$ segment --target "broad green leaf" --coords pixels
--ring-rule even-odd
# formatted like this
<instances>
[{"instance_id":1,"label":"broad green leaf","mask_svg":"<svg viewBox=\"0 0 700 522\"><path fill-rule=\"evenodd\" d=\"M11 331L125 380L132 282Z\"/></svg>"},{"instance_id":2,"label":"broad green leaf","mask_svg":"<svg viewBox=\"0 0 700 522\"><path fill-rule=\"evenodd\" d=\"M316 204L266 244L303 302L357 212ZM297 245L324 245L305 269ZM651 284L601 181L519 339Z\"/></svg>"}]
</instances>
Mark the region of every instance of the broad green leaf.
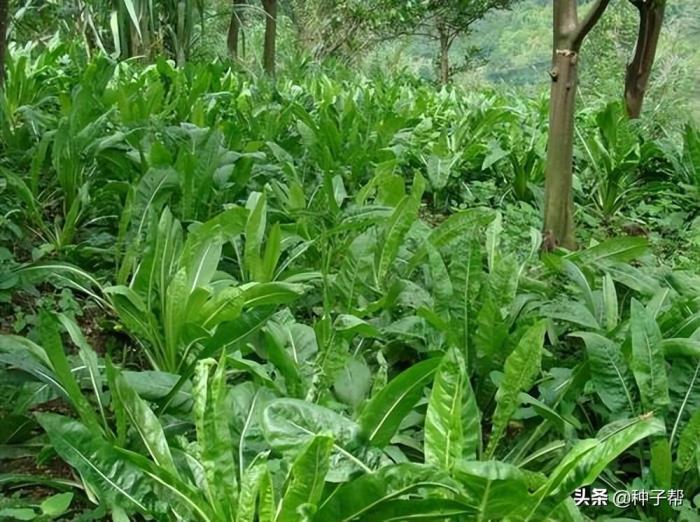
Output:
<instances>
[{"instance_id":1,"label":"broad green leaf","mask_svg":"<svg viewBox=\"0 0 700 522\"><path fill-rule=\"evenodd\" d=\"M149 407L127 383L123 376L117 374L112 392L114 400L119 401L121 407L128 417L130 424L138 433L149 454L157 464L175 476L178 475L163 429L158 419Z\"/></svg>"},{"instance_id":2,"label":"broad green leaf","mask_svg":"<svg viewBox=\"0 0 700 522\"><path fill-rule=\"evenodd\" d=\"M262 425L266 439L272 448L284 454L297 454L301 445L306 444L315 436L330 433L334 439L332 463L328 479L330 481L346 481L350 474L359 470L369 472L370 470L360 457L364 454L359 437L359 426L352 421L327 408L295 399L279 399L270 402L263 412Z\"/></svg>"},{"instance_id":3,"label":"broad green leaf","mask_svg":"<svg viewBox=\"0 0 700 522\"><path fill-rule=\"evenodd\" d=\"M248 206L250 211L245 228L245 236L244 261L251 280L262 281L262 270L264 269L261 254L261 250L265 232L266 225L267 211L266 198L264 194L254 193L249 197Z\"/></svg>"},{"instance_id":4,"label":"broad green leaf","mask_svg":"<svg viewBox=\"0 0 700 522\"><path fill-rule=\"evenodd\" d=\"M259 522L274 522L276 511L276 501L275 486L271 474L268 470L265 470L260 487L259 500L257 514Z\"/></svg>"},{"instance_id":5,"label":"broad green leaf","mask_svg":"<svg viewBox=\"0 0 700 522\"><path fill-rule=\"evenodd\" d=\"M690 420L680 434L678 446L676 454L676 465L683 471L689 471L695 463L700 445L700 409L692 415Z\"/></svg>"},{"instance_id":6,"label":"broad green leaf","mask_svg":"<svg viewBox=\"0 0 700 522\"><path fill-rule=\"evenodd\" d=\"M585 264L602 263L614 261L626 263L633 260L643 255L647 250L649 246L648 240L643 237L622 237L607 240L599 244L582 251L572 253L567 256L568 259L578 261Z\"/></svg>"},{"instance_id":7,"label":"broad green leaf","mask_svg":"<svg viewBox=\"0 0 700 522\"><path fill-rule=\"evenodd\" d=\"M632 342L632 354L631 367L639 389L643 408L647 411L660 411L670 404L665 358L663 349L661 345L662 337L658 325L653 317L639 301L633 299L631 303L631 311L630 326Z\"/></svg>"},{"instance_id":8,"label":"broad green leaf","mask_svg":"<svg viewBox=\"0 0 700 522\"><path fill-rule=\"evenodd\" d=\"M96 354L83 335L75 321L63 314L59 314L57 317L69 335L72 341L79 349L79 355L81 360L86 368L94 395L104 426L107 426L106 414L105 410L102 377L98 367L98 359Z\"/></svg>"},{"instance_id":9,"label":"broad green leaf","mask_svg":"<svg viewBox=\"0 0 700 522\"><path fill-rule=\"evenodd\" d=\"M543 521L554 508L573 494L576 489L590 485L614 459L641 440L654 435L663 435L665 431L662 419L646 416L630 420L620 421L605 427L596 439L586 439L579 442L560 463L550 475L548 481L534 495L539 499L524 520Z\"/></svg>"},{"instance_id":10,"label":"broad green leaf","mask_svg":"<svg viewBox=\"0 0 700 522\"><path fill-rule=\"evenodd\" d=\"M254 522L256 513L257 501L267 473L269 473L266 461L260 461L248 468L242 476L238 501L238 506L235 518L236 522Z\"/></svg>"},{"instance_id":11,"label":"broad green leaf","mask_svg":"<svg viewBox=\"0 0 700 522\"><path fill-rule=\"evenodd\" d=\"M363 358L359 357L352 357L347 360L343 368L335 377L333 388L335 393L341 401L355 408L359 406L366 398L370 391L372 383L372 372Z\"/></svg>"},{"instance_id":12,"label":"broad green leaf","mask_svg":"<svg viewBox=\"0 0 700 522\"><path fill-rule=\"evenodd\" d=\"M163 359L165 367L161 369L168 371L174 371L177 367L179 353L181 345L180 340L180 335L186 320L186 311L192 289L189 287L187 271L182 269L177 272L168 285L166 297L166 309L163 319L163 323L165 338L165 350L163 355Z\"/></svg>"},{"instance_id":13,"label":"broad green leaf","mask_svg":"<svg viewBox=\"0 0 700 522\"><path fill-rule=\"evenodd\" d=\"M73 500L73 493L60 493L56 495L52 495L40 504L39 508L43 514L52 517L56 517L66 512L70 506L70 505Z\"/></svg>"},{"instance_id":14,"label":"broad green leaf","mask_svg":"<svg viewBox=\"0 0 700 522\"><path fill-rule=\"evenodd\" d=\"M229 422L233 438L234 448L237 448L237 458L239 469L239 476L245 477L251 467L255 467L260 454L268 449L268 445L264 439L261 423L262 412L267 404L272 400L276 398L270 389L258 387L252 382L248 381L229 388L228 392L230 405Z\"/></svg>"},{"instance_id":15,"label":"broad green leaf","mask_svg":"<svg viewBox=\"0 0 700 522\"><path fill-rule=\"evenodd\" d=\"M458 495L462 492L459 484L442 471L435 468L418 464L407 463L383 467L377 472L366 474L339 487L324 500L314 518L314 522L348 522L356 520L363 520L376 509L381 509L384 504L397 498L422 489L434 492L436 498L445 498L445 495Z\"/></svg>"},{"instance_id":16,"label":"broad green leaf","mask_svg":"<svg viewBox=\"0 0 700 522\"><path fill-rule=\"evenodd\" d=\"M305 506L311 506L315 509L321 497L330 462L330 457L333 446L333 437L320 435L314 437L302 450L292 465L287 481L287 485L279 505L276 518L276 522L296 522L299 518L299 509Z\"/></svg>"},{"instance_id":17,"label":"broad green leaf","mask_svg":"<svg viewBox=\"0 0 700 522\"><path fill-rule=\"evenodd\" d=\"M659 281L651 275L640 269L627 263L613 263L605 265L605 270L611 277L614 281L643 295L651 297L659 290L660 286Z\"/></svg>"},{"instance_id":18,"label":"broad green leaf","mask_svg":"<svg viewBox=\"0 0 700 522\"><path fill-rule=\"evenodd\" d=\"M163 499L159 499L152 494L154 483L135 466L120 457L115 448L97 434L75 420L51 413L39 413L36 418L47 434L54 448L60 457L73 467L98 495L101 500L109 504L129 510L137 510L143 513L165 513L167 509Z\"/></svg>"},{"instance_id":19,"label":"broad green leaf","mask_svg":"<svg viewBox=\"0 0 700 522\"><path fill-rule=\"evenodd\" d=\"M180 378L176 375L163 372L151 371L142 371L138 372L130 371L121 371L121 375L124 379L128 387L133 390L143 399L149 402L156 402L166 397L176 384ZM172 404L172 408L180 408L185 411L189 411L192 403L192 394L191 383L187 382L182 388L178 390L173 399Z\"/></svg>"},{"instance_id":20,"label":"broad green leaf","mask_svg":"<svg viewBox=\"0 0 700 522\"><path fill-rule=\"evenodd\" d=\"M693 412L700 409L700 362L691 361L686 359L674 359L671 365L669 375L669 394L672 398L669 414L671 414L674 419L669 441L672 447L682 425L689 421Z\"/></svg>"},{"instance_id":21,"label":"broad green leaf","mask_svg":"<svg viewBox=\"0 0 700 522\"><path fill-rule=\"evenodd\" d=\"M266 327L264 332L266 341L265 346L267 358L279 372L284 379L284 384L287 390L287 395L299 398L303 397L307 391L300 370L301 366L304 361L298 360L298 353L294 351L294 343L291 349L289 347L290 334L288 328L270 321Z\"/></svg>"},{"instance_id":22,"label":"broad green leaf","mask_svg":"<svg viewBox=\"0 0 700 522\"><path fill-rule=\"evenodd\" d=\"M481 454L482 448L481 417L481 413L478 408L476 396L468 379L466 379L463 399L462 414L462 431L464 441L462 451L462 458L469 460L475 459Z\"/></svg>"},{"instance_id":23,"label":"broad green leaf","mask_svg":"<svg viewBox=\"0 0 700 522\"><path fill-rule=\"evenodd\" d=\"M668 439L665 437L659 437L651 444L651 460L650 467L654 485L659 489L668 490L672 488L672 457Z\"/></svg>"},{"instance_id":24,"label":"broad green leaf","mask_svg":"<svg viewBox=\"0 0 700 522\"><path fill-rule=\"evenodd\" d=\"M540 371L544 337L547 326L546 321L540 321L525 332L515 349L508 357L504 366L504 375L496 396L496 406L492 419L492 431L486 453L489 457L493 456L498 445L505 432L507 425L520 403L519 398L520 392L526 391L533 386L535 380Z\"/></svg>"},{"instance_id":25,"label":"broad green leaf","mask_svg":"<svg viewBox=\"0 0 700 522\"><path fill-rule=\"evenodd\" d=\"M454 478L460 482L470 503L478 512L473 520L500 520L531 502L528 492L528 484L522 471L514 466L497 461L460 461L456 466L453 472Z\"/></svg>"},{"instance_id":26,"label":"broad green leaf","mask_svg":"<svg viewBox=\"0 0 700 522\"><path fill-rule=\"evenodd\" d=\"M244 307L247 310L252 308L268 306L277 306L291 303L304 293L305 289L304 285L299 284L275 282L269 283L253 283L242 286L243 293Z\"/></svg>"},{"instance_id":27,"label":"broad green leaf","mask_svg":"<svg viewBox=\"0 0 700 522\"><path fill-rule=\"evenodd\" d=\"M501 235L503 229L502 222L502 215L497 212L495 219L488 225L486 232L486 253L489 271L491 272L494 270L497 259L500 257L498 250L500 245Z\"/></svg>"},{"instance_id":28,"label":"broad green leaf","mask_svg":"<svg viewBox=\"0 0 700 522\"><path fill-rule=\"evenodd\" d=\"M116 447L120 458L138 468L152 483L150 490L154 491L166 500L169 511L177 518L194 519L204 522L221 520L212 511L200 491L174 477L162 468L155 465L149 460L138 454Z\"/></svg>"},{"instance_id":29,"label":"broad green leaf","mask_svg":"<svg viewBox=\"0 0 700 522\"><path fill-rule=\"evenodd\" d=\"M449 179L452 168L460 159L460 155L456 154L451 157L441 157L435 154L431 154L427 159L424 159L427 171L427 175L433 190L437 191L442 190L446 186Z\"/></svg>"},{"instance_id":30,"label":"broad green leaf","mask_svg":"<svg viewBox=\"0 0 700 522\"><path fill-rule=\"evenodd\" d=\"M362 517L363 522L403 522L407 520L424 520L428 521L439 520L473 520L477 512L475 508L461 501L437 498L408 498L406 499L394 499L385 501Z\"/></svg>"},{"instance_id":31,"label":"broad green leaf","mask_svg":"<svg viewBox=\"0 0 700 522\"><path fill-rule=\"evenodd\" d=\"M423 395L423 390L430 382L440 362L440 358L431 358L416 364L393 379L366 404L358 420L363 434L371 445L383 447L390 443L391 439L397 431L401 422Z\"/></svg>"},{"instance_id":32,"label":"broad green leaf","mask_svg":"<svg viewBox=\"0 0 700 522\"><path fill-rule=\"evenodd\" d=\"M616 415L625 412L630 415L635 413L633 396L634 384L633 378L621 351L621 347L616 343L598 334L589 332L577 332L570 335L582 338L586 346L586 352L590 369L591 381L596 392L605 406Z\"/></svg>"},{"instance_id":33,"label":"broad green leaf","mask_svg":"<svg viewBox=\"0 0 700 522\"><path fill-rule=\"evenodd\" d=\"M489 153L484 159L484 160L480 170L484 171L488 169L502 159L508 156L509 153L501 148L500 143L494 139L489 142L487 146Z\"/></svg>"},{"instance_id":34,"label":"broad green leaf","mask_svg":"<svg viewBox=\"0 0 700 522\"><path fill-rule=\"evenodd\" d=\"M613 330L618 325L619 319L619 308L617 295L614 282L611 276L606 273L603 280L603 289L602 287L604 313L606 329L609 331Z\"/></svg>"},{"instance_id":35,"label":"broad green leaf","mask_svg":"<svg viewBox=\"0 0 700 522\"><path fill-rule=\"evenodd\" d=\"M411 196L405 196L397 206L388 221L384 228L381 241L380 246L376 251L375 260L375 279L378 286L383 286L388 272L395 260L406 235L413 224L416 220L420 204L418 200Z\"/></svg>"},{"instance_id":36,"label":"broad green leaf","mask_svg":"<svg viewBox=\"0 0 700 522\"><path fill-rule=\"evenodd\" d=\"M55 373L66 393L68 398L75 408L83 422L92 430L101 431L101 425L92 407L82 392L73 374L69 363L64 351L58 328L58 322L54 316L48 312L42 311L39 315L39 334L41 341Z\"/></svg>"},{"instance_id":37,"label":"broad green leaf","mask_svg":"<svg viewBox=\"0 0 700 522\"><path fill-rule=\"evenodd\" d=\"M666 357L692 357L700 359L700 340L685 338L671 338L667 339L663 339L660 344Z\"/></svg>"},{"instance_id":38,"label":"broad green leaf","mask_svg":"<svg viewBox=\"0 0 700 522\"><path fill-rule=\"evenodd\" d=\"M428 246L428 266L430 274L432 292L434 304L434 311L438 314L445 317L449 316L449 310L453 297L453 289L446 266L438 250L431 246Z\"/></svg>"},{"instance_id":39,"label":"broad green leaf","mask_svg":"<svg viewBox=\"0 0 700 522\"><path fill-rule=\"evenodd\" d=\"M145 308L149 310L156 308L156 303L160 303L161 309L165 309L165 293L171 277L176 270L182 248L183 236L182 229L178 220L174 219L170 210L167 206L163 211L156 227L151 227L147 239L146 252L140 263L136 272L131 281L130 288L145 298Z\"/></svg>"},{"instance_id":40,"label":"broad green leaf","mask_svg":"<svg viewBox=\"0 0 700 522\"><path fill-rule=\"evenodd\" d=\"M344 336L361 335L367 337L380 337L380 333L375 326L360 318L354 315L348 314L339 314L336 318L333 324L333 330L344 335Z\"/></svg>"},{"instance_id":41,"label":"broad green leaf","mask_svg":"<svg viewBox=\"0 0 700 522\"><path fill-rule=\"evenodd\" d=\"M587 309L590 315L593 316L597 315L596 301L587 278L579 266L576 263L564 258L562 267L564 272L582 293ZM593 323L597 323L597 319L594 319Z\"/></svg>"},{"instance_id":42,"label":"broad green leaf","mask_svg":"<svg viewBox=\"0 0 700 522\"><path fill-rule=\"evenodd\" d=\"M460 343L463 348L467 366L471 364L471 358L475 356L475 349L472 345L472 336L476 329L476 299L479 293L483 271L480 245L476 239L465 243L466 252L460 255L453 256L448 269L453 286L455 297L451 313L459 323Z\"/></svg>"},{"instance_id":43,"label":"broad green leaf","mask_svg":"<svg viewBox=\"0 0 700 522\"><path fill-rule=\"evenodd\" d=\"M592 330L599 330L600 326L596 318L591 312L587 306L578 301L563 299L543 307L542 312L545 316L550 317L554 319L571 323L579 327L583 327Z\"/></svg>"},{"instance_id":44,"label":"broad green leaf","mask_svg":"<svg viewBox=\"0 0 700 522\"><path fill-rule=\"evenodd\" d=\"M267 282L272 280L274 276L282 251L282 233L280 225L276 222L271 228L268 236L262 261L262 267L260 272L261 282Z\"/></svg>"},{"instance_id":45,"label":"broad green leaf","mask_svg":"<svg viewBox=\"0 0 700 522\"><path fill-rule=\"evenodd\" d=\"M31 508L5 508L0 510L0 517L6 520L35 520L37 517L37 513Z\"/></svg>"},{"instance_id":46,"label":"broad green leaf","mask_svg":"<svg viewBox=\"0 0 700 522\"><path fill-rule=\"evenodd\" d=\"M474 338L474 359L470 365L470 369L476 368L480 375L487 374L490 369L497 367L503 356L505 346L508 339L508 326L504 317L492 292L486 292L482 290L481 294L485 298L479 303Z\"/></svg>"},{"instance_id":47,"label":"broad green leaf","mask_svg":"<svg viewBox=\"0 0 700 522\"><path fill-rule=\"evenodd\" d=\"M125 286L112 286L104 289L104 292L110 299L112 306L117 313L119 319L130 332L134 335L142 336L158 347L160 340L160 334L153 326L157 321L152 311L147 309L146 304L140 296L132 289Z\"/></svg>"},{"instance_id":48,"label":"broad green leaf","mask_svg":"<svg viewBox=\"0 0 700 522\"><path fill-rule=\"evenodd\" d=\"M193 389L194 401L193 408L199 453L199 458L204 469L207 487L206 493L220 520L234 520L238 487L236 482L237 470L233 452L234 447L228 421L229 412L226 397L226 369L223 363L218 364L213 376L209 376L211 367L216 364L212 359L199 361L196 369Z\"/></svg>"},{"instance_id":49,"label":"broad green leaf","mask_svg":"<svg viewBox=\"0 0 700 522\"><path fill-rule=\"evenodd\" d=\"M243 313L237 320L225 323L219 328L214 336L204 343L204 348L197 354L197 358L186 366L184 370L180 370L180 378L163 399L159 411L165 410L180 393L188 380L194 373L198 360L215 356L235 344L241 342L262 328L272 314L274 310L268 307L258 309Z\"/></svg>"},{"instance_id":50,"label":"broad green leaf","mask_svg":"<svg viewBox=\"0 0 700 522\"><path fill-rule=\"evenodd\" d=\"M40 503L40 508L43 514L52 517L56 517L65 513L69 508L74 496L72 492L67 492L50 496Z\"/></svg>"},{"instance_id":51,"label":"broad green leaf","mask_svg":"<svg viewBox=\"0 0 700 522\"><path fill-rule=\"evenodd\" d=\"M244 298L240 289L235 287L229 287L215 293L211 298L206 301L193 312L190 321L206 329L211 329L219 325L220 323L237 319L242 311L244 303Z\"/></svg>"},{"instance_id":52,"label":"broad green leaf","mask_svg":"<svg viewBox=\"0 0 700 522\"><path fill-rule=\"evenodd\" d=\"M178 174L174 169L170 168L151 168L140 180L136 188L132 207L128 209L130 214L129 219L135 232L135 239L133 244L128 248L138 248L142 233L148 220L149 212L159 212L170 193L178 184Z\"/></svg>"},{"instance_id":53,"label":"broad green leaf","mask_svg":"<svg viewBox=\"0 0 700 522\"><path fill-rule=\"evenodd\" d=\"M450 472L455 464L462 456L464 450L463 421L463 402L466 389L465 383L467 375L463 359L456 349L452 347L443 358L436 372L426 415L424 433L424 452L426 464L432 465Z\"/></svg>"},{"instance_id":54,"label":"broad green leaf","mask_svg":"<svg viewBox=\"0 0 700 522\"><path fill-rule=\"evenodd\" d=\"M187 287L190 293L197 287L209 284L218 266L221 256L222 245L243 232L245 224L245 210L237 207L233 207L223 212L206 222L191 227L182 250L180 268L185 269L187 276Z\"/></svg>"}]
</instances>

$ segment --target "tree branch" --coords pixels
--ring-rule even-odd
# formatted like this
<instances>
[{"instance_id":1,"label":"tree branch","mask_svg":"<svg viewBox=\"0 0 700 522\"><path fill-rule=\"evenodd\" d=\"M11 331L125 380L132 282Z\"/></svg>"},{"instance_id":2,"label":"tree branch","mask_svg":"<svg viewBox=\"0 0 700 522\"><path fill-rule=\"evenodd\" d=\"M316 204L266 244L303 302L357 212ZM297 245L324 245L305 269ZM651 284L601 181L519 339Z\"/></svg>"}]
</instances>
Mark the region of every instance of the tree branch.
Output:
<instances>
[{"instance_id":1,"label":"tree branch","mask_svg":"<svg viewBox=\"0 0 700 522\"><path fill-rule=\"evenodd\" d=\"M595 4L590 9L583 20L578 25L574 33L571 48L577 51L580 47L583 41L588 34L597 23L607 8L611 0L596 0Z\"/></svg>"}]
</instances>

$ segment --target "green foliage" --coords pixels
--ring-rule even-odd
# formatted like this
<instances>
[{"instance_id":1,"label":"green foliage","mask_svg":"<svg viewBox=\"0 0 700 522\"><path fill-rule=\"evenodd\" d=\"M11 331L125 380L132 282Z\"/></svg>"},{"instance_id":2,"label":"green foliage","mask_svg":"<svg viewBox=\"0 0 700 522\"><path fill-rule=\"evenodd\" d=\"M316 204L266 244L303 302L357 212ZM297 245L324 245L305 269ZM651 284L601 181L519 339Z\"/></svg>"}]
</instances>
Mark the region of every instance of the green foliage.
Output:
<instances>
[{"instance_id":1,"label":"green foliage","mask_svg":"<svg viewBox=\"0 0 700 522\"><path fill-rule=\"evenodd\" d=\"M84 64L71 60L65 43L53 49L12 49L2 111L0 209L0 304L3 332L0 338L0 476L2 516L49 518L80 516L218 521L451 519L576 520L584 516L568 497L582 486L649 489L672 486L697 495L700 478L698 451L700 287L696 266L666 252L664 241L690 237L698 199L683 187L695 185L696 130L690 124L677 142L631 126L607 100L581 115L576 192L586 237L579 252L554 251L540 255L539 211L546 116L544 101L495 91L440 90L411 78L352 77L340 68L331 76L308 68L270 82L218 63L175 66L159 57L149 66L97 57ZM628 217L649 226L649 237L618 237ZM64 476L46 478L43 465L59 460L72 470ZM58 494L34 503L28 488L40 484ZM688 205L674 217L660 211L680 202ZM610 509L593 516L636 517ZM19 466L28 462L41 464L30 472ZM659 517L648 505L644 517Z\"/></svg>"}]
</instances>

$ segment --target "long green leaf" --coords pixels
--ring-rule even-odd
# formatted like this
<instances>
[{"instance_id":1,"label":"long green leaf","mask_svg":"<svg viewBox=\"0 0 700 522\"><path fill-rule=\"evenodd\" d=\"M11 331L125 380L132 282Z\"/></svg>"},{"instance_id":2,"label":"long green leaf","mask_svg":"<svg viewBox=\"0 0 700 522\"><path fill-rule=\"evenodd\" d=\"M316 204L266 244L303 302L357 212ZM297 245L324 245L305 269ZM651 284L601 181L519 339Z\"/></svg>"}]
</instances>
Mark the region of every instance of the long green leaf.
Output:
<instances>
[{"instance_id":1,"label":"long green leaf","mask_svg":"<svg viewBox=\"0 0 700 522\"><path fill-rule=\"evenodd\" d=\"M472 520L500 520L531 503L526 478L522 471L514 466L497 461L476 462L462 461L454 469L453 476L461 483L470 502L476 509L477 513Z\"/></svg>"},{"instance_id":2,"label":"long green leaf","mask_svg":"<svg viewBox=\"0 0 700 522\"><path fill-rule=\"evenodd\" d=\"M620 421L604 428L596 439L587 439L579 442L560 463L550 475L548 481L534 494L539 500L524 519L534 521L545 520L546 516L577 489L591 484L611 462L630 447L647 437L664 434L665 430L663 420L647 416L631 420Z\"/></svg>"},{"instance_id":3,"label":"long green leaf","mask_svg":"<svg viewBox=\"0 0 700 522\"><path fill-rule=\"evenodd\" d=\"M700 455L698 448L700 448L700 410L694 413L686 426L680 434L676 457L676 465L683 471L689 471L694 463L698 462Z\"/></svg>"},{"instance_id":4,"label":"long green leaf","mask_svg":"<svg viewBox=\"0 0 700 522\"><path fill-rule=\"evenodd\" d=\"M373 397L363 410L358 420L364 435L371 445L382 447L390 443L391 439L398 429L401 422L423 395L423 390L430 382L440 362L440 358L432 358L416 364L393 379L378 393Z\"/></svg>"},{"instance_id":5,"label":"long green leaf","mask_svg":"<svg viewBox=\"0 0 700 522\"><path fill-rule=\"evenodd\" d=\"M137 468L121 458L112 446L97 434L73 419L50 413L39 413L36 418L48 435L55 450L64 460L79 472L81 476L98 494L100 499L112 506L121 507L130 511L137 510L145 514L152 513L164 513L168 510L165 502L152 495L154 484Z\"/></svg>"},{"instance_id":6,"label":"long green leaf","mask_svg":"<svg viewBox=\"0 0 700 522\"><path fill-rule=\"evenodd\" d=\"M46 311L42 311L39 316L39 334L44 348L54 371L62 386L83 422L91 429L101 432L101 425L92 407L82 392L73 374L64 350L58 329L58 322L54 316Z\"/></svg>"},{"instance_id":7,"label":"long green leaf","mask_svg":"<svg viewBox=\"0 0 700 522\"><path fill-rule=\"evenodd\" d=\"M375 262L375 277L377 285L380 286L384 283L389 269L397 257L401 245L412 224L416 221L417 213L421 204L413 196L405 196L397 206L388 221L384 229L380 246L376 251Z\"/></svg>"},{"instance_id":8,"label":"long green leaf","mask_svg":"<svg viewBox=\"0 0 700 522\"><path fill-rule=\"evenodd\" d=\"M635 414L633 397L634 381L628 366L622 354L621 347L616 343L598 334L589 332L578 332L570 335L580 337L585 342L592 383L596 392L605 406L616 415L622 413Z\"/></svg>"},{"instance_id":9,"label":"long green leaf","mask_svg":"<svg viewBox=\"0 0 700 522\"><path fill-rule=\"evenodd\" d=\"M292 465L287 482L287 486L279 505L276 518L276 522L296 522L299 518L299 510L303 507L311 506L315 507L320 500L330 463L330 457L333 446L333 437L320 435L314 437L301 452Z\"/></svg>"},{"instance_id":10,"label":"long green leaf","mask_svg":"<svg viewBox=\"0 0 700 522\"><path fill-rule=\"evenodd\" d=\"M662 339L660 330L654 318L641 303L634 299L631 303L631 311L630 326L632 341L632 356L631 367L640 392L643 407L648 411L659 411L670 404L666 366L663 349L661 345Z\"/></svg>"},{"instance_id":11,"label":"long green leaf","mask_svg":"<svg viewBox=\"0 0 700 522\"><path fill-rule=\"evenodd\" d=\"M527 391L533 384L540 370L544 336L546 331L547 325L546 321L540 321L525 332L515 349L507 359L504 368L504 376L496 396L496 408L492 418L492 432L486 452L487 456L492 457L499 443L505 432L508 422L520 404L519 396L522 391Z\"/></svg>"},{"instance_id":12,"label":"long green leaf","mask_svg":"<svg viewBox=\"0 0 700 522\"><path fill-rule=\"evenodd\" d=\"M150 455L158 465L174 475L178 475L163 429L158 419L149 407L127 383L122 375L117 374L113 390L113 400L118 401L126 414L132 427L136 430Z\"/></svg>"},{"instance_id":13,"label":"long green leaf","mask_svg":"<svg viewBox=\"0 0 700 522\"><path fill-rule=\"evenodd\" d=\"M359 435L359 426L352 421L329 409L297 399L279 399L270 402L263 411L262 425L266 439L272 448L284 454L298 454L300 444L306 444L315 436L331 433L334 439L332 463L328 481L344 481L358 471L370 472L369 468L362 459L364 452Z\"/></svg>"},{"instance_id":14,"label":"long green leaf","mask_svg":"<svg viewBox=\"0 0 700 522\"><path fill-rule=\"evenodd\" d=\"M220 520L234 521L238 488L236 479L237 469L233 451L234 447L228 421L229 414L226 399L225 367L221 362L217 367L214 375L210 378L210 368L216 364L213 360L208 359L199 362L196 369L193 389L194 403L193 407L199 452L199 457L206 476L206 493Z\"/></svg>"},{"instance_id":15,"label":"long green leaf","mask_svg":"<svg viewBox=\"0 0 700 522\"><path fill-rule=\"evenodd\" d=\"M464 445L462 403L466 388L465 381L467 377L466 370L462 357L457 350L453 348L448 351L437 369L426 415L424 434L424 451L426 464L433 465L449 472L455 464L462 456Z\"/></svg>"},{"instance_id":16,"label":"long green leaf","mask_svg":"<svg viewBox=\"0 0 700 522\"><path fill-rule=\"evenodd\" d=\"M434 491L436 497L443 498L447 495L461 495L461 487L444 472L435 468L411 463L397 465L387 466L374 473L367 474L343 485L336 490L324 500L314 518L314 522L348 522L356 520L362 520L376 509L381 509L384 504L395 499L404 497L414 491L422 489Z\"/></svg>"}]
</instances>

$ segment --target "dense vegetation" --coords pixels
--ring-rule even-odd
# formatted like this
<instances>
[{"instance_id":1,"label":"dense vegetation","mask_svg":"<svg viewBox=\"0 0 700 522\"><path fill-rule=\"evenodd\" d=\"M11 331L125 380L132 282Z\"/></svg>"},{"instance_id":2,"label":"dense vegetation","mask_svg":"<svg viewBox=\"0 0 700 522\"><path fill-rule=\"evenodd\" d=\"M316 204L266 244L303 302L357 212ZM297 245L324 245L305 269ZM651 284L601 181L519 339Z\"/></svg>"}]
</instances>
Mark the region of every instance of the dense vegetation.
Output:
<instances>
[{"instance_id":1,"label":"dense vegetation","mask_svg":"<svg viewBox=\"0 0 700 522\"><path fill-rule=\"evenodd\" d=\"M400 54L419 58L427 50L418 30L430 15L388 11L388 19L347 34L350 22L367 14L351 2L282 2L278 5L276 55L270 63L269 18L257 4L236 1L232 19L229 3L162 2L163 6L128 0L109 16L100 2L10 4L11 29L0 108L0 520L380 521L398 520L700 520L700 131L690 115L696 105L685 69L650 91L649 111L639 120L629 121L620 89L606 91L615 64L604 38L624 32L629 20L618 13L590 37L602 63L588 65L576 118L573 191L579 249L542 248L548 116L546 64L541 88L487 84L463 70L445 75L444 59L435 59L433 78L379 66L408 37ZM571 495L583 486L613 490L683 490L681 505L576 506ZM486 18L457 39L455 49L481 44L468 58L486 60L493 40L478 33L505 18L540 19L545 2L533 0ZM679 2L685 11L670 12L667 24L680 29L696 7ZM662 40L657 65L672 59L677 49ZM329 30L340 39L333 53L324 48ZM324 7L334 3L337 17L323 23Z\"/></svg>"}]
</instances>

